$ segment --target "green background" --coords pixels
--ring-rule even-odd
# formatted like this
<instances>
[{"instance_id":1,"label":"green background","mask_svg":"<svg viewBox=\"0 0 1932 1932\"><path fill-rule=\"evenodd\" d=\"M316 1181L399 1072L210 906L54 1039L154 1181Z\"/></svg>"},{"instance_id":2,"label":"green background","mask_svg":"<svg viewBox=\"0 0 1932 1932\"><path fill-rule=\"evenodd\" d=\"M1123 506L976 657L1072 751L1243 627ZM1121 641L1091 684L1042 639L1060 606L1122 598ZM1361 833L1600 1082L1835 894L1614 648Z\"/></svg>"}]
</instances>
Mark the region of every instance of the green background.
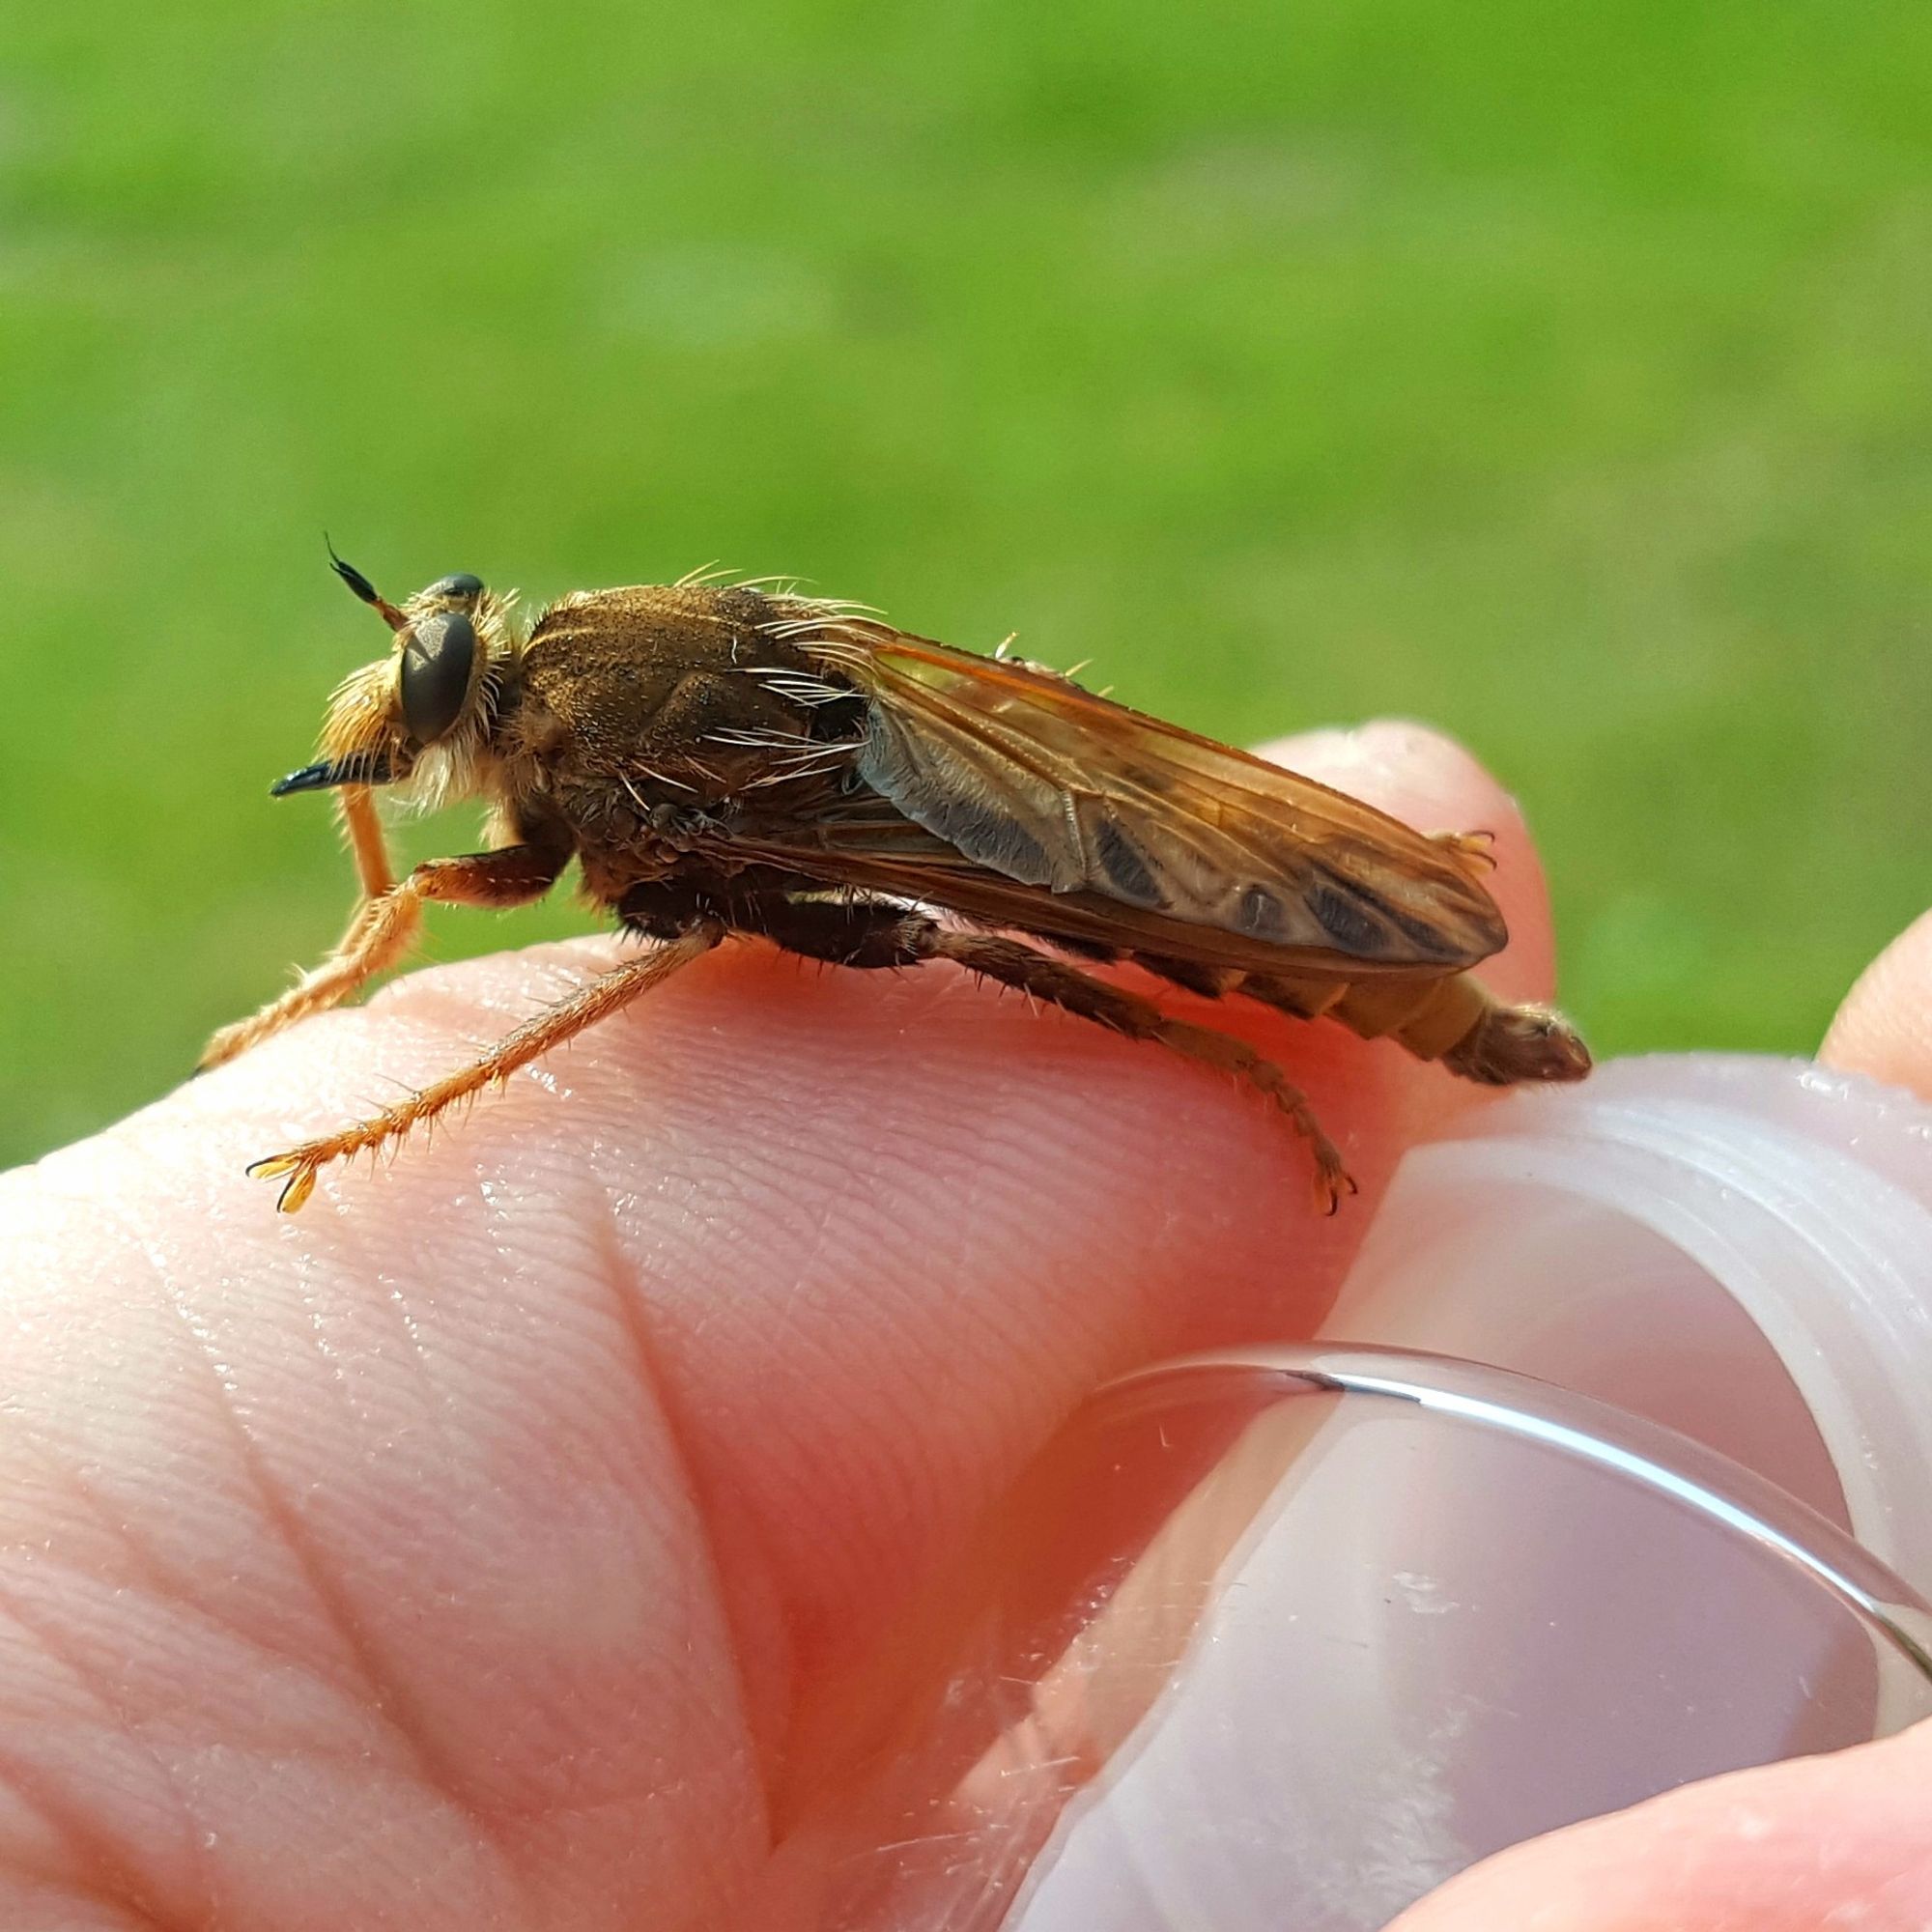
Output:
<instances>
[{"instance_id":1,"label":"green background","mask_svg":"<svg viewBox=\"0 0 1932 1932\"><path fill-rule=\"evenodd\" d=\"M1386 711L1431 717L1463 735L1521 793L1549 855L1571 1003L1600 1046L1808 1047L1858 966L1932 894L1924 782L1932 578L1932 8L1823 0L1612 0L1593 8L1382 0L1296 5L1014 4L686 6L97 4L9 9L0 32L0 1156L26 1157L171 1085L213 1025L250 1008L335 937L349 887L320 801L270 802L265 783L307 754L326 691L383 639L324 568L322 529L393 595L458 568L543 598L574 586L673 577L711 558L875 603L921 631L1094 668L1126 698L1235 740ZM529 915L444 914L432 934L440 956L582 924L563 903ZM412 852L467 846L469 814L411 828Z\"/></svg>"}]
</instances>

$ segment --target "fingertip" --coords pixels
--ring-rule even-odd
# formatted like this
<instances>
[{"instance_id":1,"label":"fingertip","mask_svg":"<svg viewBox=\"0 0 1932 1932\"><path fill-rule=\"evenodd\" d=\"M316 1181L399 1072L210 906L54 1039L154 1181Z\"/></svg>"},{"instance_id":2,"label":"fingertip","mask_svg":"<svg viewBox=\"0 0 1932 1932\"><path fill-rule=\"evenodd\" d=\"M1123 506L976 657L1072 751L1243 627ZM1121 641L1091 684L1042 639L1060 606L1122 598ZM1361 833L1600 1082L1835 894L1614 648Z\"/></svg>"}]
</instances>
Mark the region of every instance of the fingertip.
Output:
<instances>
[{"instance_id":1,"label":"fingertip","mask_svg":"<svg viewBox=\"0 0 1932 1932\"><path fill-rule=\"evenodd\" d=\"M1484 870L1483 882L1504 913L1511 936L1506 950L1482 967L1482 979L1497 995L1512 1000L1548 1000L1554 987L1554 946L1544 872L1519 803L1462 744L1425 725L1406 720L1379 720L1352 729L1327 728L1269 741L1258 748L1261 756L1371 805L1425 834L1489 834L1494 870Z\"/></svg>"},{"instance_id":2,"label":"fingertip","mask_svg":"<svg viewBox=\"0 0 1932 1932\"><path fill-rule=\"evenodd\" d=\"M1497 781L1460 742L1416 721L1379 718L1352 727L1326 727L1271 740L1259 747L1260 754L1394 810L1405 797L1435 807L1466 799L1481 808L1496 804L1513 812L1514 805ZM1428 830L1462 829L1431 826Z\"/></svg>"},{"instance_id":3,"label":"fingertip","mask_svg":"<svg viewBox=\"0 0 1932 1932\"><path fill-rule=\"evenodd\" d=\"M1932 1724L1922 1724L1889 1739L1825 1755L1788 1760L1715 1777L1512 1847L1462 1873L1401 1916L1391 1932L1490 1932L1492 1927L1533 1924L1549 1932L1720 1932L1747 1925L1754 1932L1811 1932L1830 1925L1923 1926L1932 1908L1932 1819L1920 1796L1932 1752Z\"/></svg>"},{"instance_id":4,"label":"fingertip","mask_svg":"<svg viewBox=\"0 0 1932 1932\"><path fill-rule=\"evenodd\" d=\"M1831 1065L1913 1091L1923 1098L1932 1099L1932 911L1920 917L1874 960L1853 986L1828 1031L1818 1057Z\"/></svg>"}]
</instances>

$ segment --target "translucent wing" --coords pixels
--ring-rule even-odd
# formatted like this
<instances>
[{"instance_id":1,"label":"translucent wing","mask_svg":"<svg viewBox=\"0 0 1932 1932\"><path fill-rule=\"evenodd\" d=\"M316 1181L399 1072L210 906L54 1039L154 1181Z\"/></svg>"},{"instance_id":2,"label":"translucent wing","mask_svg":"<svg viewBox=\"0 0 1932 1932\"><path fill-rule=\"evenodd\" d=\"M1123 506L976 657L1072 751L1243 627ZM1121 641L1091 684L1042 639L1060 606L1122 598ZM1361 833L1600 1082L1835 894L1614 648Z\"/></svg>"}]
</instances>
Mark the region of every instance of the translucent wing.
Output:
<instances>
[{"instance_id":1,"label":"translucent wing","mask_svg":"<svg viewBox=\"0 0 1932 1932\"><path fill-rule=\"evenodd\" d=\"M871 699L857 773L874 792L939 843L914 855L906 835L862 806L823 825L810 842L852 867L927 874L929 895L988 916L1049 928L1077 913L1081 937L1095 919L1127 928L1126 944L1147 947L1192 930L1195 954L1246 964L1279 959L1283 952L1395 969L1459 970L1498 950L1507 936L1500 914L1460 852L1328 787L1097 696L1029 666L980 657L851 618L795 642ZM964 874L944 856L945 848L1006 880L1036 889L1024 922L1006 894L975 890L1007 902L989 911L959 898Z\"/></svg>"}]
</instances>

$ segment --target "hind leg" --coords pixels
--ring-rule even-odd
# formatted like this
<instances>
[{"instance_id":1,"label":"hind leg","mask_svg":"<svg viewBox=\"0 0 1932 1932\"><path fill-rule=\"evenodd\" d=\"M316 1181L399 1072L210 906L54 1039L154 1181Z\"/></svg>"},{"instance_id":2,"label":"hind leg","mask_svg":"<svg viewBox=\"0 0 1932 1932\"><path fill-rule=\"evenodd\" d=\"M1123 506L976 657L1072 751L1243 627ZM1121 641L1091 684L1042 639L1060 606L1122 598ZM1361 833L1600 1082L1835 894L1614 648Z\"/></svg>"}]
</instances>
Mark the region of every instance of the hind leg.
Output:
<instances>
[{"instance_id":1,"label":"hind leg","mask_svg":"<svg viewBox=\"0 0 1932 1932\"><path fill-rule=\"evenodd\" d=\"M906 966L947 958L980 977L1016 989L1133 1039L1149 1040L1238 1078L1269 1098L1307 1140L1316 1164L1318 1195L1326 1212L1334 1212L1343 1194L1357 1191L1338 1151L1321 1127L1306 1098L1276 1066L1245 1042L1232 1036L1171 1018L1151 1001L1095 978L1021 942L990 934L946 929L923 915L877 903L785 899L759 902L754 928L787 950L838 964L864 968Z\"/></svg>"}]
</instances>

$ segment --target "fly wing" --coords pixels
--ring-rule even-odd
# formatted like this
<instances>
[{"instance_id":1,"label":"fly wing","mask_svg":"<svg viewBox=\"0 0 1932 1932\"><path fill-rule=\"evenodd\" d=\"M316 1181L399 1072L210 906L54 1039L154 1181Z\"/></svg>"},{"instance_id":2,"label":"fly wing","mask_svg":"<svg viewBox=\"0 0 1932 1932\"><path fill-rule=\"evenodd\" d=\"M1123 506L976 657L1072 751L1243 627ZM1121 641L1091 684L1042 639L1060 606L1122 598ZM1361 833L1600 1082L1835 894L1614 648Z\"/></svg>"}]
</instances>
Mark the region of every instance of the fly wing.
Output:
<instances>
[{"instance_id":1,"label":"fly wing","mask_svg":"<svg viewBox=\"0 0 1932 1932\"><path fill-rule=\"evenodd\" d=\"M760 819L750 814L695 842L733 867L756 861L837 887L942 907L983 923L1027 931L1106 954L1137 952L1325 983L1337 979L1333 947L1291 949L1180 921L1087 891L1055 894L980 864L903 814L879 793L866 792L807 816ZM1420 968L1380 968L1355 963L1349 970L1356 979Z\"/></svg>"},{"instance_id":2,"label":"fly wing","mask_svg":"<svg viewBox=\"0 0 1932 1932\"><path fill-rule=\"evenodd\" d=\"M1127 945L1151 946L1152 929L1195 931L1195 952L1254 965L1288 952L1391 969L1460 970L1495 952L1507 938L1500 913L1461 854L1364 804L1286 770L1117 704L1025 665L975 656L877 625L847 619L818 638L797 637L799 647L855 685L870 699L858 777L906 817L975 867L1034 890L1028 918L1007 909L982 914L1049 928L1057 916L1041 895L1074 910L1121 908ZM925 895L944 900L939 882L963 876L932 850L912 859L904 838L860 811L821 829L816 843L838 845L849 864L882 862L939 875ZM1210 932L1237 943L1209 945Z\"/></svg>"}]
</instances>

